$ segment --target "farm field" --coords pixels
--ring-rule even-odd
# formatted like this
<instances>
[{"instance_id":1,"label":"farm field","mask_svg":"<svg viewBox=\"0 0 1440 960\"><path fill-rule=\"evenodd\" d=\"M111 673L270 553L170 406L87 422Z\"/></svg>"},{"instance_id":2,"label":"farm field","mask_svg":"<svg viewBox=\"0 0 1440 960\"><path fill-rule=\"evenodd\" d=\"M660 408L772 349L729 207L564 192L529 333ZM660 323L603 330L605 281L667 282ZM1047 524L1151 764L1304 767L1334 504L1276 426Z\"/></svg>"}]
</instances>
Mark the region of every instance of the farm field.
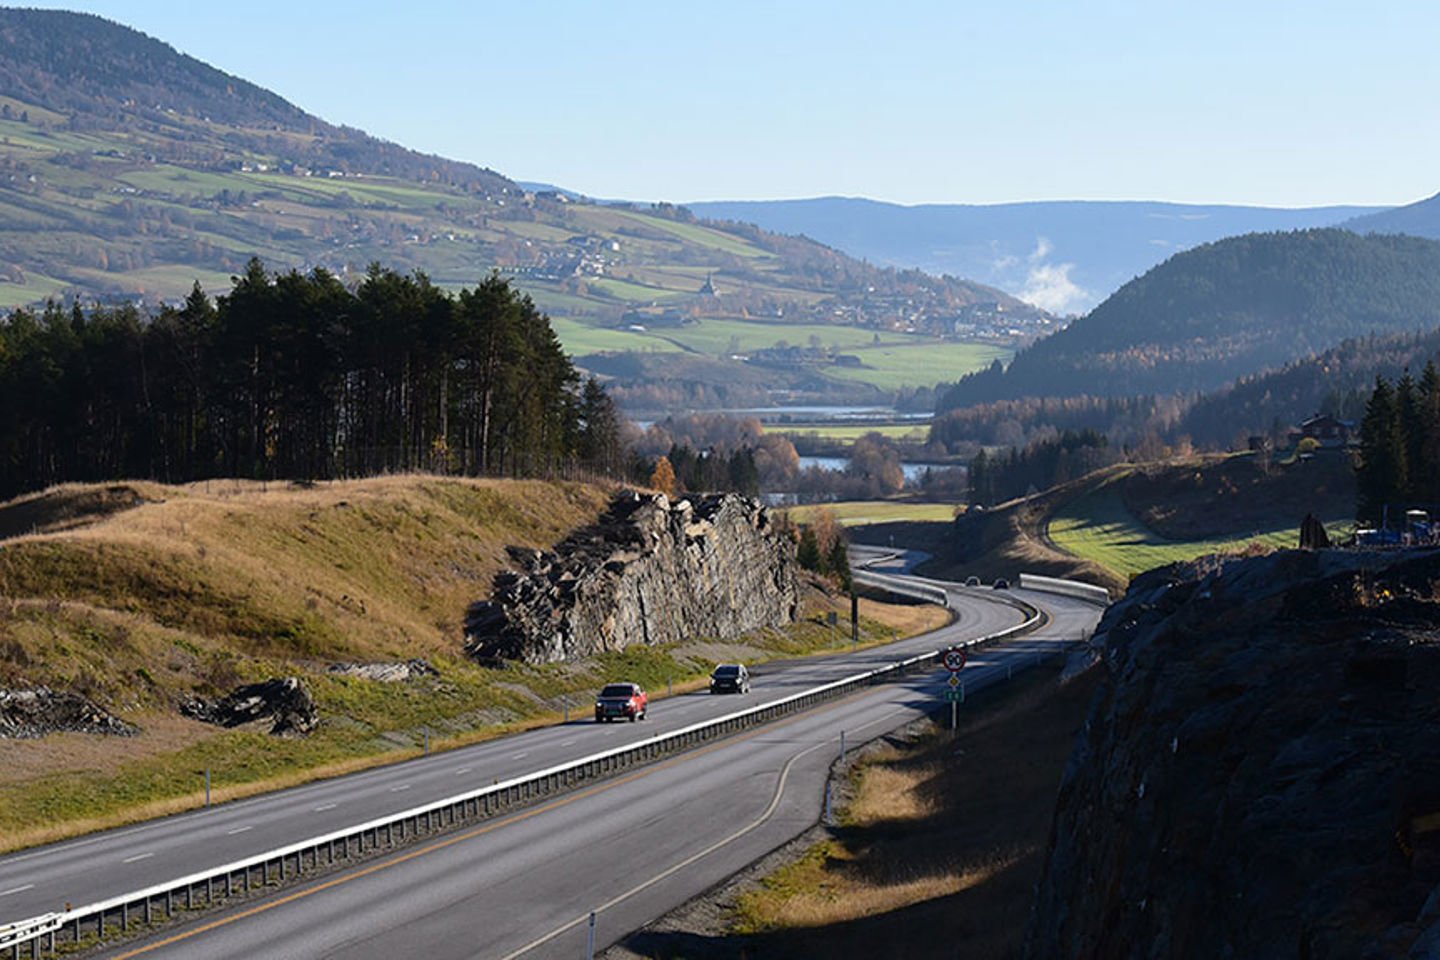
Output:
<instances>
[{"instance_id":1,"label":"farm field","mask_svg":"<svg viewBox=\"0 0 1440 960\"><path fill-rule=\"evenodd\" d=\"M948 523L954 519L955 505L944 503L915 503L899 501L846 501L829 504L791 507L785 512L791 520L802 524L811 522L817 511L827 509L843 526L859 526L873 524L899 522L939 522Z\"/></svg>"},{"instance_id":2,"label":"farm field","mask_svg":"<svg viewBox=\"0 0 1440 960\"><path fill-rule=\"evenodd\" d=\"M1117 489L1108 485L1081 496L1058 510L1049 522L1049 537L1059 548L1083 559L1094 561L1125 578L1164 565L1213 553L1238 552L1251 545L1275 549L1296 547L1299 529L1292 525L1237 534L1233 537L1178 541L1164 539L1142 524L1125 506Z\"/></svg>"},{"instance_id":3,"label":"farm field","mask_svg":"<svg viewBox=\"0 0 1440 960\"><path fill-rule=\"evenodd\" d=\"M767 432L791 435L804 435L840 442L852 442L860 437L873 433L878 433L890 439L924 443L930 430L928 421L910 422L884 422L872 424L840 423L788 423L767 425Z\"/></svg>"},{"instance_id":4,"label":"farm field","mask_svg":"<svg viewBox=\"0 0 1440 960\"><path fill-rule=\"evenodd\" d=\"M922 342L899 344L886 344L856 351L866 366L862 368L826 367L825 375L832 378L868 384L883 390L896 390L905 386L931 386L957 380L966 374L986 368L996 359L1007 363L1014 353L1012 349L988 344L926 340Z\"/></svg>"}]
</instances>

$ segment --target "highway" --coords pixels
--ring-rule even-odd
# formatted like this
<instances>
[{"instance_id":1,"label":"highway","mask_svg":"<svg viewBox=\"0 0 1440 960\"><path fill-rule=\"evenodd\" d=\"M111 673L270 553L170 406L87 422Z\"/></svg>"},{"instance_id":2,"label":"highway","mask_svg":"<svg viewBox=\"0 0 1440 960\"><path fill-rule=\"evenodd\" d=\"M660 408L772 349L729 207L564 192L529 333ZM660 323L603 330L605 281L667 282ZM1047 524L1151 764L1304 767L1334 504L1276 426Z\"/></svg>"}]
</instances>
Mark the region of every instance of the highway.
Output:
<instances>
[{"instance_id":1,"label":"highway","mask_svg":"<svg viewBox=\"0 0 1440 960\"><path fill-rule=\"evenodd\" d=\"M512 815L417 845L348 871L296 885L259 901L210 914L178 928L106 951L107 957L222 958L378 958L417 953L429 960L464 957L509 960L584 957L589 912L597 912L597 950L669 911L807 829L821 813L825 778L837 755L842 730L852 746L900 726L936 705L946 675L939 671L866 691L829 706L687 753ZM977 652L963 671L970 691L1005 679L1008 670L1091 629L1099 608L1068 598L1014 591L1050 614L1051 623L1036 634ZM986 593L971 591L964 606L975 611L1000 609ZM928 637L928 647L945 642L954 627Z\"/></svg>"},{"instance_id":2,"label":"highway","mask_svg":"<svg viewBox=\"0 0 1440 960\"><path fill-rule=\"evenodd\" d=\"M589 700L577 706L577 720L361 773L0 857L0 924L75 905L91 903L399 811L618 746L784 696L954 642L991 633L1019 623L1023 614L982 591L969 591L978 598L956 603L957 621L937 633L851 654L755 666L751 693L744 697L695 694L652 701L649 720L637 723L594 724Z\"/></svg>"}]
</instances>

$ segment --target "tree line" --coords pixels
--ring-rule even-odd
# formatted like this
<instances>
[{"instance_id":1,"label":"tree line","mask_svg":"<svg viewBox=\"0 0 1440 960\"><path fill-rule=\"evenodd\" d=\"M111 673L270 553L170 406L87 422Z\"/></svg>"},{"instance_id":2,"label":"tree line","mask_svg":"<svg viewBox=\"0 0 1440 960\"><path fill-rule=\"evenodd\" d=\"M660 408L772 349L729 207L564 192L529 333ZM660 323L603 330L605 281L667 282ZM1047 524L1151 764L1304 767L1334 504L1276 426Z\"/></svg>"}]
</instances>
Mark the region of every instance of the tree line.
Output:
<instances>
[{"instance_id":1,"label":"tree line","mask_svg":"<svg viewBox=\"0 0 1440 960\"><path fill-rule=\"evenodd\" d=\"M197 285L183 304L148 316L131 305L85 309L51 303L42 311L16 310L0 327L0 497L61 482L136 477L177 483L217 476L309 480L420 470L471 475L542 475L577 466L615 476L627 468L617 407L594 379L582 382L542 312L497 274L455 295L435 286L422 274L402 275L375 264L353 290L324 269L273 275L253 259L228 293L214 300Z\"/></svg>"},{"instance_id":2,"label":"tree line","mask_svg":"<svg viewBox=\"0 0 1440 960\"><path fill-rule=\"evenodd\" d=\"M1066 431L1056 438L1032 443L1023 450L1011 448L1008 454L991 454L982 449L970 463L970 503L989 506L1059 485L1125 459L1124 451L1111 446L1105 435L1093 430Z\"/></svg>"},{"instance_id":3,"label":"tree line","mask_svg":"<svg viewBox=\"0 0 1440 960\"><path fill-rule=\"evenodd\" d=\"M1422 507L1432 509L1440 504L1440 376L1433 361L1427 363L1418 383L1406 370L1394 384L1378 375L1361 424L1360 455L1357 465L1357 520L1363 524L1378 525L1386 520L1401 523L1405 508Z\"/></svg>"}]
</instances>

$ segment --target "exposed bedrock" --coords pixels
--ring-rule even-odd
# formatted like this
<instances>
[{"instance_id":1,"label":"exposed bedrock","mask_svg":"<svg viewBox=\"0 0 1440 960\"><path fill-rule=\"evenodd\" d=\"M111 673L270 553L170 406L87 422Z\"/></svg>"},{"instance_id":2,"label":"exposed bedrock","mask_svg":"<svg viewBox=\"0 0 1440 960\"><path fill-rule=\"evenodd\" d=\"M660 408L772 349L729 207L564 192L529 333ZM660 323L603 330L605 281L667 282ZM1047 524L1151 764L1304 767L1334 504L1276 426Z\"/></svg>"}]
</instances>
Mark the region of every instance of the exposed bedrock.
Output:
<instances>
[{"instance_id":1,"label":"exposed bedrock","mask_svg":"<svg viewBox=\"0 0 1440 960\"><path fill-rule=\"evenodd\" d=\"M131 736L138 732L134 727L121 721L86 698L75 693L40 687L20 690L0 689L0 738L28 739L42 737L52 733L71 732Z\"/></svg>"},{"instance_id":2,"label":"exposed bedrock","mask_svg":"<svg viewBox=\"0 0 1440 960\"><path fill-rule=\"evenodd\" d=\"M1106 677L1064 776L1047 862L1027 936L1026 956L1039 958L1387 958L1440 956L1425 944L1440 944L1440 599L1440 553L1374 554L1293 551L1242 560L1198 562L1147 573L1106 613L1097 632Z\"/></svg>"},{"instance_id":3,"label":"exposed bedrock","mask_svg":"<svg viewBox=\"0 0 1440 960\"><path fill-rule=\"evenodd\" d=\"M319 723L318 711L307 687L298 677L272 679L240 687L218 700L194 698L181 705L181 713L199 721L226 727L233 727L264 720L271 720L270 734L278 736L309 734Z\"/></svg>"},{"instance_id":4,"label":"exposed bedrock","mask_svg":"<svg viewBox=\"0 0 1440 960\"><path fill-rule=\"evenodd\" d=\"M495 577L493 598L473 605L467 618L467 651L482 661L513 660L537 663L562 661L639 644L657 645L700 637L730 639L752 630L794 622L799 604L794 544L776 529L758 501L730 494L669 501L664 495L627 492L618 496L598 523L574 532L551 551L511 549L511 557L522 569L503 572Z\"/></svg>"}]
</instances>

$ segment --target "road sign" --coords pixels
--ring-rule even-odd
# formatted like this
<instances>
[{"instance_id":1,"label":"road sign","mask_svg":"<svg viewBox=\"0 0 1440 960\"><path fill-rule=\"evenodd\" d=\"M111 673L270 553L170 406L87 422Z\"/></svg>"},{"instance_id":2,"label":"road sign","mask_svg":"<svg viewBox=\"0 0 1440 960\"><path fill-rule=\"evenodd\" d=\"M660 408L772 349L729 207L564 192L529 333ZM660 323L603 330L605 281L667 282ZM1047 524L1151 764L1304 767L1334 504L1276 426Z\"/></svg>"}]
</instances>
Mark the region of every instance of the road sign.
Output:
<instances>
[{"instance_id":1,"label":"road sign","mask_svg":"<svg viewBox=\"0 0 1440 960\"><path fill-rule=\"evenodd\" d=\"M957 673L965 667L966 659L966 651L960 647L953 647L946 650L942 658L942 665L953 674Z\"/></svg>"},{"instance_id":2,"label":"road sign","mask_svg":"<svg viewBox=\"0 0 1440 960\"><path fill-rule=\"evenodd\" d=\"M961 681L958 674L951 674L948 680L949 687L953 690L959 688Z\"/></svg>"},{"instance_id":3,"label":"road sign","mask_svg":"<svg viewBox=\"0 0 1440 960\"><path fill-rule=\"evenodd\" d=\"M963 692L957 689L948 689L942 692L946 702L956 703L963 702Z\"/></svg>"}]
</instances>

